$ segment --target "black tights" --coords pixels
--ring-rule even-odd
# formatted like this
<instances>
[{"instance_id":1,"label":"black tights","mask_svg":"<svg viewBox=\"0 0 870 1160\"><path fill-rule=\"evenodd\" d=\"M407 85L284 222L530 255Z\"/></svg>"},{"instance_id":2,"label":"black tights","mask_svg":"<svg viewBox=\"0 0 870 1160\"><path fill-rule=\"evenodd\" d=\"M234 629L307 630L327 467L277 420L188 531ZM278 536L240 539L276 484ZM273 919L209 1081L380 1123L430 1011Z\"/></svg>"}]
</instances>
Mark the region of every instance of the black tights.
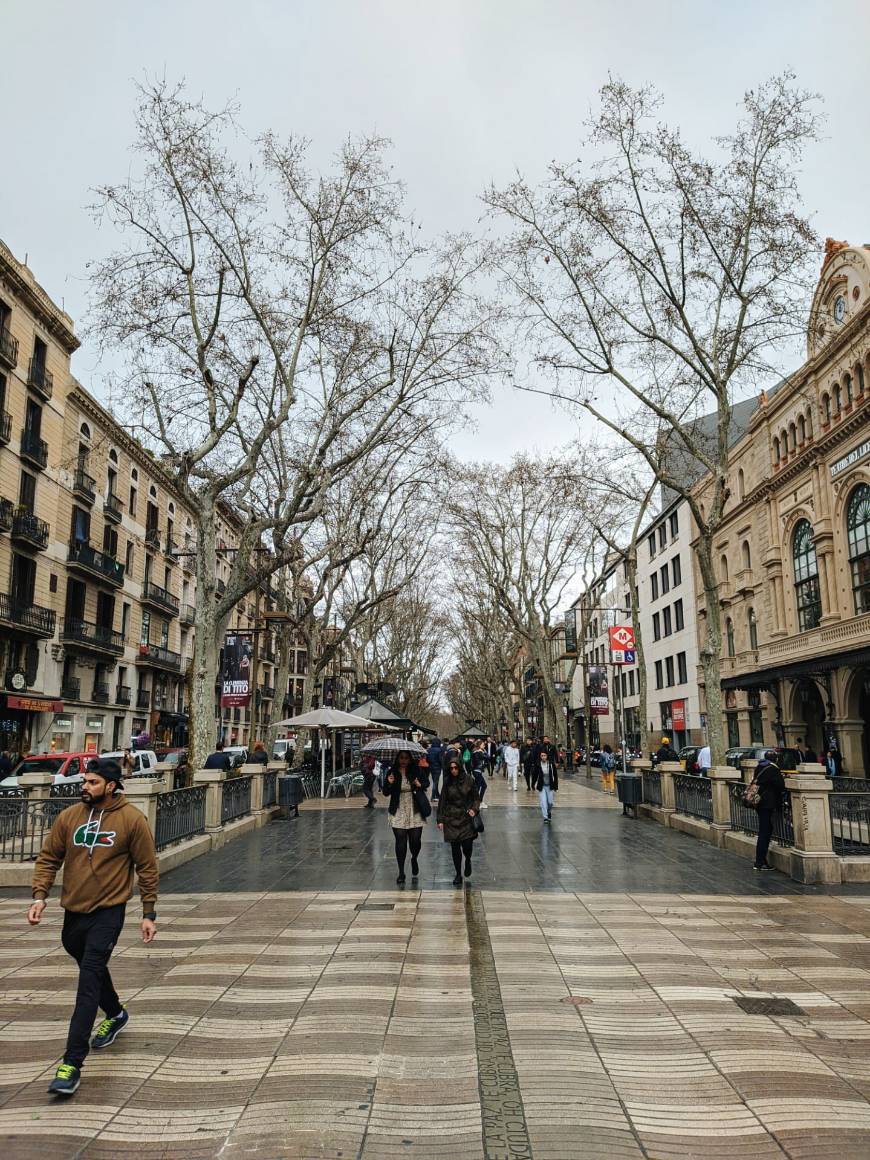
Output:
<instances>
[{"instance_id":1,"label":"black tights","mask_svg":"<svg viewBox=\"0 0 870 1160\"><path fill-rule=\"evenodd\" d=\"M407 852L410 845L412 864L412 873L416 873L417 860L421 849L422 837L422 825L411 829L394 828L394 833L396 858L400 874L404 874L404 869Z\"/></svg>"},{"instance_id":2,"label":"black tights","mask_svg":"<svg viewBox=\"0 0 870 1160\"><path fill-rule=\"evenodd\" d=\"M461 874L462 864L462 857L464 853L466 862L470 865L474 839L470 838L464 840L451 842L451 850L453 862L457 875Z\"/></svg>"}]
</instances>

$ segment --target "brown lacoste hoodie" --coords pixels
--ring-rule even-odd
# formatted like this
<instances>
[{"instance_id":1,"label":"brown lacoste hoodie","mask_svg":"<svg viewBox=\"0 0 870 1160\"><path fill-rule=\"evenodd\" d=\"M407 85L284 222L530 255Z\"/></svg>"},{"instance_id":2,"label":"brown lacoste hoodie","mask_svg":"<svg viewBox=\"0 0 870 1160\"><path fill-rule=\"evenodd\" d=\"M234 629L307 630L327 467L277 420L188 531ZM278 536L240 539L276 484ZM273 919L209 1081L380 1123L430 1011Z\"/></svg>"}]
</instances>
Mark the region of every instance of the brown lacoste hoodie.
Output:
<instances>
[{"instance_id":1,"label":"brown lacoste hoodie","mask_svg":"<svg viewBox=\"0 0 870 1160\"><path fill-rule=\"evenodd\" d=\"M79 914L127 902L133 893L134 867L138 875L143 913L155 908L159 878L154 841L145 816L121 794L117 794L109 806L102 810L81 803L67 807L56 818L36 862L32 884L33 899L44 899L50 890L60 865L65 866L60 903L63 908Z\"/></svg>"}]
</instances>

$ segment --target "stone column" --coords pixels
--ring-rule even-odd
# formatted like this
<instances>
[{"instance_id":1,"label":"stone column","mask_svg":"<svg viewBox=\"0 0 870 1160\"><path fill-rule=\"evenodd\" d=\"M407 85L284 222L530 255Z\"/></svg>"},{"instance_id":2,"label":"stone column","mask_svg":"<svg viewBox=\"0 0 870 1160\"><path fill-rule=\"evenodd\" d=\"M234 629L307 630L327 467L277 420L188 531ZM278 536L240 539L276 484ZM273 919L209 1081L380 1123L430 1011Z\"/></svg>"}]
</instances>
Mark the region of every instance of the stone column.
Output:
<instances>
[{"instance_id":1,"label":"stone column","mask_svg":"<svg viewBox=\"0 0 870 1160\"><path fill-rule=\"evenodd\" d=\"M53 775L49 772L36 772L19 775L18 783L21 788L27 790L27 801L45 800L49 798L51 787L53 783Z\"/></svg>"},{"instance_id":2,"label":"stone column","mask_svg":"<svg viewBox=\"0 0 870 1160\"><path fill-rule=\"evenodd\" d=\"M797 774L785 778L786 786L791 793L792 813L794 832L794 846L791 852L791 877L802 883L839 884L842 880L840 861L833 851L831 822L828 797L833 783L825 776L824 767L817 763L804 763L799 768Z\"/></svg>"},{"instance_id":3,"label":"stone column","mask_svg":"<svg viewBox=\"0 0 870 1160\"><path fill-rule=\"evenodd\" d=\"M713 767L709 772L709 777L711 782L713 821L711 828L711 836L716 846L721 848L725 846L725 834L730 831L731 827L730 787L736 783L741 783L740 773L731 766Z\"/></svg>"},{"instance_id":4,"label":"stone column","mask_svg":"<svg viewBox=\"0 0 870 1160\"><path fill-rule=\"evenodd\" d=\"M757 768L758 762L754 759L742 759L740 762L742 780L746 783L751 782L753 778L756 767Z\"/></svg>"},{"instance_id":5,"label":"stone column","mask_svg":"<svg viewBox=\"0 0 870 1160\"><path fill-rule=\"evenodd\" d=\"M156 836L157 802L157 796L164 788L160 780L149 778L137 777L130 778L125 782L124 791L125 797L143 813L147 819L152 833Z\"/></svg>"},{"instance_id":6,"label":"stone column","mask_svg":"<svg viewBox=\"0 0 870 1160\"><path fill-rule=\"evenodd\" d=\"M267 767L258 763L250 763L241 765L241 776L251 776L251 815L257 815L262 811L263 791L263 782Z\"/></svg>"},{"instance_id":7,"label":"stone column","mask_svg":"<svg viewBox=\"0 0 870 1160\"><path fill-rule=\"evenodd\" d=\"M685 772L679 762L663 762L656 766L661 775L661 781L662 811L668 814L674 814L676 807L675 789L673 779L674 774L679 774Z\"/></svg>"},{"instance_id":8,"label":"stone column","mask_svg":"<svg viewBox=\"0 0 870 1160\"><path fill-rule=\"evenodd\" d=\"M205 784L207 788L205 807L205 833L211 833L219 832L222 827L221 815L222 811L222 783L228 778L227 770L202 769L195 771L193 779L194 784Z\"/></svg>"}]
</instances>

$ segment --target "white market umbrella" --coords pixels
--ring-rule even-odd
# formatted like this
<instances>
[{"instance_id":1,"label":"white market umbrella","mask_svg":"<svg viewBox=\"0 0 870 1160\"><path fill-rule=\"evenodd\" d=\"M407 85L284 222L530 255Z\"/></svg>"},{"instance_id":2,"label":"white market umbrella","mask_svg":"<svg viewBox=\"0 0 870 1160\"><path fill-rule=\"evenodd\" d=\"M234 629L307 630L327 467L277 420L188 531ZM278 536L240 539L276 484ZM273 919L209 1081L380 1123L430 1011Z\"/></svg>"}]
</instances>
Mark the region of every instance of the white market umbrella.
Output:
<instances>
[{"instance_id":1,"label":"white market umbrella","mask_svg":"<svg viewBox=\"0 0 870 1160\"><path fill-rule=\"evenodd\" d=\"M322 707L275 723L280 727L292 727L334 731L347 729L364 730L381 729L392 730L393 727L373 722L371 720L329 707ZM325 797L325 748L321 745L321 798Z\"/></svg>"}]
</instances>

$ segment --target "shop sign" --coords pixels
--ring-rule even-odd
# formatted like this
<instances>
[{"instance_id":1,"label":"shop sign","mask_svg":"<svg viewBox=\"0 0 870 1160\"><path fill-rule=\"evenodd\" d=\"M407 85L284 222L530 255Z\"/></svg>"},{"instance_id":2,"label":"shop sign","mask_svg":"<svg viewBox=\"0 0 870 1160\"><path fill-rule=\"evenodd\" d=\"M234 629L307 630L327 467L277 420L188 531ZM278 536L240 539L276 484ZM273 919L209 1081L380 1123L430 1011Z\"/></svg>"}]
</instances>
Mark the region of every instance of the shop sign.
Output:
<instances>
[{"instance_id":1,"label":"shop sign","mask_svg":"<svg viewBox=\"0 0 870 1160\"><path fill-rule=\"evenodd\" d=\"M685 701L674 701L671 706L672 718L672 727L676 730L685 730L686 726L685 709Z\"/></svg>"},{"instance_id":2,"label":"shop sign","mask_svg":"<svg viewBox=\"0 0 870 1160\"><path fill-rule=\"evenodd\" d=\"M7 709L16 709L29 712L47 712L56 713L62 711L64 707L63 701L44 698L7 695L6 700Z\"/></svg>"},{"instance_id":3,"label":"shop sign","mask_svg":"<svg viewBox=\"0 0 870 1160\"><path fill-rule=\"evenodd\" d=\"M830 466L830 471L831 477L834 478L841 474L854 464L870 455L870 438Z\"/></svg>"},{"instance_id":4,"label":"shop sign","mask_svg":"<svg viewBox=\"0 0 870 1160\"><path fill-rule=\"evenodd\" d=\"M253 652L253 638L252 634L229 633L225 635L222 680L221 707L249 707L251 700L251 668Z\"/></svg>"},{"instance_id":5,"label":"shop sign","mask_svg":"<svg viewBox=\"0 0 870 1160\"><path fill-rule=\"evenodd\" d=\"M73 721L71 717L59 716L55 718L53 725L54 730L61 733L72 732L73 728Z\"/></svg>"},{"instance_id":6,"label":"shop sign","mask_svg":"<svg viewBox=\"0 0 870 1160\"><path fill-rule=\"evenodd\" d=\"M100 732L103 730L103 717L87 717L85 724L86 729L91 731Z\"/></svg>"}]
</instances>

